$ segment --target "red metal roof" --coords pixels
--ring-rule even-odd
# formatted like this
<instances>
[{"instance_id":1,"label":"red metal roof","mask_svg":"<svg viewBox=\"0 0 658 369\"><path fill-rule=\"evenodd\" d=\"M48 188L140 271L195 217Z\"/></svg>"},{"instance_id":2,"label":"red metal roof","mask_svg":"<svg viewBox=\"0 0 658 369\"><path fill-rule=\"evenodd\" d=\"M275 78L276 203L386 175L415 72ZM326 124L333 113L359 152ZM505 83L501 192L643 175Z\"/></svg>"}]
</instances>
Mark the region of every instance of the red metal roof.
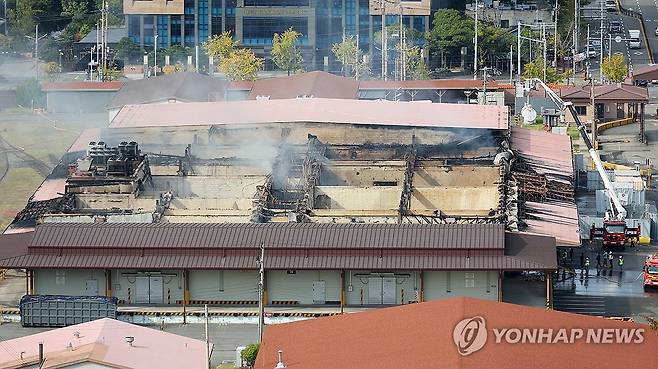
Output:
<instances>
[{"instance_id":1,"label":"red metal roof","mask_svg":"<svg viewBox=\"0 0 658 369\"><path fill-rule=\"evenodd\" d=\"M573 156L570 137L567 135L560 135L547 132L515 127L510 128L510 142L512 150L534 169L537 173L546 175L551 179L556 179L563 178L572 179L574 174L573 163Z\"/></svg>"},{"instance_id":2,"label":"red metal roof","mask_svg":"<svg viewBox=\"0 0 658 369\"><path fill-rule=\"evenodd\" d=\"M524 220L528 227L524 230L529 233L554 236L558 246L581 246L578 210L576 204L563 202L546 203L532 202L526 202L525 205L528 218Z\"/></svg>"},{"instance_id":3,"label":"red metal roof","mask_svg":"<svg viewBox=\"0 0 658 369\"><path fill-rule=\"evenodd\" d=\"M248 98L255 99L259 96L269 96L270 99L287 99L296 98L301 95L306 96L313 96L317 98L352 99L356 99L357 95L359 82L353 79L335 75L321 71L315 71L306 73L298 74L290 76L256 80L253 84Z\"/></svg>"},{"instance_id":4,"label":"red metal roof","mask_svg":"<svg viewBox=\"0 0 658 369\"><path fill-rule=\"evenodd\" d=\"M123 86L123 82L119 81L98 82L94 81L65 81L61 82L42 82L42 91L118 91Z\"/></svg>"},{"instance_id":5,"label":"red metal roof","mask_svg":"<svg viewBox=\"0 0 658 369\"><path fill-rule=\"evenodd\" d=\"M631 102L648 103L649 99L648 88L619 83L617 84L598 85L594 86L594 94L595 100L602 101L621 102ZM560 97L567 101L589 103L591 99L591 85L583 85L564 88L559 90Z\"/></svg>"},{"instance_id":6,"label":"red metal roof","mask_svg":"<svg viewBox=\"0 0 658 369\"><path fill-rule=\"evenodd\" d=\"M258 247L262 241L267 249L280 248L381 249L503 249L505 245L504 226L497 224L445 224L441 225L419 224L334 224L312 223L266 223L262 224L246 223L201 223L197 224L191 223L105 223L101 224L87 223L46 223L37 227L35 235L30 244L32 248L56 248L63 247L76 248L111 247L115 249L128 248L251 248Z\"/></svg>"},{"instance_id":7,"label":"red metal roof","mask_svg":"<svg viewBox=\"0 0 658 369\"><path fill-rule=\"evenodd\" d=\"M390 80L386 81L380 80L365 80L359 82L359 90L394 90L399 88L404 89L453 89L457 90L464 89L481 89L485 86L482 80L464 79L443 79L441 80L410 80L402 81ZM498 89L498 83L493 80L489 80L486 85L487 89L495 90Z\"/></svg>"},{"instance_id":8,"label":"red metal roof","mask_svg":"<svg viewBox=\"0 0 658 369\"><path fill-rule=\"evenodd\" d=\"M551 368L576 369L595 367L601 369L636 368L651 367L658 341L658 336L646 325L600 318L480 299L459 297L389 308L268 326L265 331L254 369L273 369L277 364L277 352L281 349L284 363L288 369L423 369L430 368L453 369L547 369ZM583 337L571 343L531 343L525 342L509 343L505 338L498 344L493 329L524 329L541 329L553 339L563 328L567 337L571 337L572 329L584 329ZM474 317L482 318L475 337L483 337L482 348L465 356L461 355L455 342L460 339L460 331L455 329L458 323ZM612 336L616 336L619 329L643 329L643 343L595 343L587 341L588 328L601 338L603 329L611 329ZM509 334L510 338L516 339L516 334Z\"/></svg>"},{"instance_id":9,"label":"red metal roof","mask_svg":"<svg viewBox=\"0 0 658 369\"><path fill-rule=\"evenodd\" d=\"M0 267L41 268L145 268L176 269L180 268L201 269L255 269L260 243L264 242L266 249L266 267L270 269L346 269L399 270L418 269L433 270L555 270L555 240L549 237L505 234L503 225L410 225L281 223L263 224L125 224L118 223L92 224L71 223L52 224L38 225L33 239L21 241L29 245L27 253L0 261ZM26 245L14 245L23 251Z\"/></svg>"},{"instance_id":10,"label":"red metal roof","mask_svg":"<svg viewBox=\"0 0 658 369\"><path fill-rule=\"evenodd\" d=\"M487 105L445 104L435 104L428 102L371 101L346 99L303 98L296 99L232 101L201 103L131 105L124 106L111 123L109 128L195 126L267 124L276 123L328 123L366 125L460 128L473 128L503 130L508 128L508 107Z\"/></svg>"}]
</instances>

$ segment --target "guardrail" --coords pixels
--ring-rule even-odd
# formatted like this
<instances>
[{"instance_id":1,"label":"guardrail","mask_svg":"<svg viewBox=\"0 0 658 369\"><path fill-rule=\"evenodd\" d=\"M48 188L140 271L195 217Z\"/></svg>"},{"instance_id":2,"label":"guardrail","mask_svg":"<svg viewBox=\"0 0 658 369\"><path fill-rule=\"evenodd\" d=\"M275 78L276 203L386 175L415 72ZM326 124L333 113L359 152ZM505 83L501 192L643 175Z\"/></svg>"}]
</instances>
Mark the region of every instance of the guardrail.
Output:
<instances>
[{"instance_id":1,"label":"guardrail","mask_svg":"<svg viewBox=\"0 0 658 369\"><path fill-rule=\"evenodd\" d=\"M648 54L650 63L654 65L654 58L650 43L649 43L645 25L645 22L642 14L633 10L627 9L622 6L620 0L616 0L617 6L621 14L641 20L640 21L640 26L641 30Z\"/></svg>"},{"instance_id":2,"label":"guardrail","mask_svg":"<svg viewBox=\"0 0 658 369\"><path fill-rule=\"evenodd\" d=\"M630 118L625 118L608 122L602 123L597 124L597 135L610 128L622 126L634 123L635 121L636 120L632 117L628 117Z\"/></svg>"}]
</instances>

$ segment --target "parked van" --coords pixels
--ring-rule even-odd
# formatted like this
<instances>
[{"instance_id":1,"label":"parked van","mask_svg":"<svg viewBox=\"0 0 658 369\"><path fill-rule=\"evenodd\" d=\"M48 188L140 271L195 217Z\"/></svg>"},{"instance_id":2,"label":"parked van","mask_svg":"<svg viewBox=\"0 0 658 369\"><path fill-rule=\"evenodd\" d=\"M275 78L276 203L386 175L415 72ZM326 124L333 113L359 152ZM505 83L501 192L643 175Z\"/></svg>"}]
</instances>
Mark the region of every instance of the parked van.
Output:
<instances>
[{"instance_id":1,"label":"parked van","mask_svg":"<svg viewBox=\"0 0 658 369\"><path fill-rule=\"evenodd\" d=\"M616 0L606 0L605 3L605 7L608 12L613 12L617 11L617 7Z\"/></svg>"},{"instance_id":2,"label":"parked van","mask_svg":"<svg viewBox=\"0 0 658 369\"><path fill-rule=\"evenodd\" d=\"M640 34L640 30L629 30L629 48L634 49L638 49L641 47Z\"/></svg>"}]
</instances>

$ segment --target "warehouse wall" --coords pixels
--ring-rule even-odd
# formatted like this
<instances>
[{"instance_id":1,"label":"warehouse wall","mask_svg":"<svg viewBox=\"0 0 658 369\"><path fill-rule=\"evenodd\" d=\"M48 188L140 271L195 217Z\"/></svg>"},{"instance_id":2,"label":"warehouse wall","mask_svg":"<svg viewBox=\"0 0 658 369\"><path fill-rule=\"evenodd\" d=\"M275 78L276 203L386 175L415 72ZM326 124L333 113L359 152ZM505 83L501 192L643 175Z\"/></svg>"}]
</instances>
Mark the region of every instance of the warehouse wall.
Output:
<instances>
[{"instance_id":1,"label":"warehouse wall","mask_svg":"<svg viewBox=\"0 0 658 369\"><path fill-rule=\"evenodd\" d=\"M107 104L115 94L115 91L50 91L46 93L47 101L47 111L51 113L105 113Z\"/></svg>"},{"instance_id":2,"label":"warehouse wall","mask_svg":"<svg viewBox=\"0 0 658 369\"><path fill-rule=\"evenodd\" d=\"M98 295L105 296L106 292L106 285L105 272L102 270L76 270L54 269L36 269L34 272L34 289L36 294L56 294L76 296L93 295ZM89 287L96 286L98 293L94 294L91 290L87 290L87 284L89 281Z\"/></svg>"},{"instance_id":3,"label":"warehouse wall","mask_svg":"<svg viewBox=\"0 0 658 369\"><path fill-rule=\"evenodd\" d=\"M485 299L498 300L498 272L494 271L475 271L471 272L457 271L429 271L424 273L424 301L433 300L461 296L473 297Z\"/></svg>"},{"instance_id":4,"label":"warehouse wall","mask_svg":"<svg viewBox=\"0 0 658 369\"><path fill-rule=\"evenodd\" d=\"M208 300L231 301L258 301L258 283L259 279L257 271L235 271L203 270L193 270L189 272L189 287L191 300Z\"/></svg>"},{"instance_id":5,"label":"warehouse wall","mask_svg":"<svg viewBox=\"0 0 658 369\"><path fill-rule=\"evenodd\" d=\"M366 271L346 271L345 279L346 287L346 300L347 305L370 305L369 300L371 299L370 292L380 290L379 288L372 288L368 285L371 281L376 282L377 280L371 278L395 278L395 304L401 304L416 300L416 291L419 285L419 272L395 272L395 276L391 273L379 274L381 273ZM373 300L381 299L377 296L372 296ZM372 305L380 305L380 303Z\"/></svg>"},{"instance_id":6,"label":"warehouse wall","mask_svg":"<svg viewBox=\"0 0 658 369\"><path fill-rule=\"evenodd\" d=\"M304 271L298 270L291 274L287 271L276 270L274 271L267 271L268 304L274 301L296 301L300 304L305 305L309 305L313 304L313 282L318 281L325 281L325 300L328 302L340 302L340 271Z\"/></svg>"}]
</instances>

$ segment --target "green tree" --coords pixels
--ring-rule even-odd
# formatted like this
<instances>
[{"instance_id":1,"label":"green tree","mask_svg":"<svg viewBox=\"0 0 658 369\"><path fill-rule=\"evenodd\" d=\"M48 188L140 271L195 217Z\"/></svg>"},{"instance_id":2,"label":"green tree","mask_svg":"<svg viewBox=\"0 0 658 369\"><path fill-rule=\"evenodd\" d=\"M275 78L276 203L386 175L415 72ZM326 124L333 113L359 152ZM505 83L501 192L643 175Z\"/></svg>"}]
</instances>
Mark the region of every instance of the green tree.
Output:
<instances>
[{"instance_id":1,"label":"green tree","mask_svg":"<svg viewBox=\"0 0 658 369\"><path fill-rule=\"evenodd\" d=\"M558 72L556 68L552 67L546 67L546 77L544 80L544 70L545 62L543 57L538 57L532 62L525 64L523 70L522 79L530 79L535 78L542 79L546 83L554 83L561 82L569 78L570 74L570 69L562 73Z\"/></svg>"},{"instance_id":2,"label":"green tree","mask_svg":"<svg viewBox=\"0 0 658 369\"><path fill-rule=\"evenodd\" d=\"M202 43L207 55L212 56L215 60L216 63L221 63L221 60L230 56L236 48L237 42L233 40L229 31L226 31L221 34L213 36L212 38Z\"/></svg>"},{"instance_id":3,"label":"green tree","mask_svg":"<svg viewBox=\"0 0 658 369\"><path fill-rule=\"evenodd\" d=\"M291 27L281 34L275 33L273 37L271 54L273 62L280 68L287 71L287 75L291 75L291 71L298 71L303 62L303 57L301 51L297 49L296 44L299 38L303 35L295 30Z\"/></svg>"},{"instance_id":4,"label":"green tree","mask_svg":"<svg viewBox=\"0 0 658 369\"><path fill-rule=\"evenodd\" d=\"M39 83L34 79L23 82L17 86L16 91L16 100L18 105L25 107L45 107L45 95L42 91Z\"/></svg>"},{"instance_id":5,"label":"green tree","mask_svg":"<svg viewBox=\"0 0 658 369\"><path fill-rule=\"evenodd\" d=\"M622 54L616 54L609 57L604 58L602 66L601 64L602 71L608 81L613 82L622 82L628 75L628 67Z\"/></svg>"},{"instance_id":6,"label":"green tree","mask_svg":"<svg viewBox=\"0 0 658 369\"><path fill-rule=\"evenodd\" d=\"M421 55L420 48L413 46L415 47L408 48L405 52L405 59L406 73L407 79L416 80L426 80L431 79L431 75L429 70L424 60Z\"/></svg>"},{"instance_id":7,"label":"green tree","mask_svg":"<svg viewBox=\"0 0 658 369\"><path fill-rule=\"evenodd\" d=\"M124 59L128 60L130 62L134 61L141 56L143 52L139 45L135 43L128 37L123 37L117 44L115 50L116 50L115 55L117 58Z\"/></svg>"},{"instance_id":8,"label":"green tree","mask_svg":"<svg viewBox=\"0 0 658 369\"><path fill-rule=\"evenodd\" d=\"M243 81L248 80L253 81L257 79L259 72L263 69L264 61L263 59L258 57L249 49L236 49L227 56L220 59L219 67L220 71L224 73L229 80L236 81Z\"/></svg>"},{"instance_id":9,"label":"green tree","mask_svg":"<svg viewBox=\"0 0 658 369\"><path fill-rule=\"evenodd\" d=\"M459 57L462 47L467 47L473 44L474 32L473 21L457 10L449 9L442 9L435 12L432 29L427 33L426 38L433 56L440 58L442 68L446 66L446 59Z\"/></svg>"},{"instance_id":10,"label":"green tree","mask_svg":"<svg viewBox=\"0 0 658 369\"><path fill-rule=\"evenodd\" d=\"M366 60L364 60L364 55L362 50L358 48L354 37L350 36L339 43L332 44L332 51L336 58L342 65L342 71L343 75L356 76L358 71L359 78L369 75L369 66Z\"/></svg>"},{"instance_id":11,"label":"green tree","mask_svg":"<svg viewBox=\"0 0 658 369\"><path fill-rule=\"evenodd\" d=\"M259 344L251 344L241 351L241 356L243 360L249 367L253 367L255 363L259 349Z\"/></svg>"}]
</instances>

